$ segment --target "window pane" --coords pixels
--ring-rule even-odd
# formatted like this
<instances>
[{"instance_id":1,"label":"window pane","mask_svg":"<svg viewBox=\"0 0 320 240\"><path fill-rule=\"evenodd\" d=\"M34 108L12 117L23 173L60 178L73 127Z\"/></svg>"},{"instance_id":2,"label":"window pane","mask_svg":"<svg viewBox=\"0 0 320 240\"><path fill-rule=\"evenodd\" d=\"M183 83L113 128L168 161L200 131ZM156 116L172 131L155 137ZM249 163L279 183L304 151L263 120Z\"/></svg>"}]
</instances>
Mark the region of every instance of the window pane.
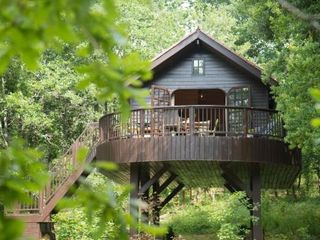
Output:
<instances>
[{"instance_id":1,"label":"window pane","mask_svg":"<svg viewBox=\"0 0 320 240\"><path fill-rule=\"evenodd\" d=\"M193 59L193 74L198 75L203 75L204 73L204 60L202 59Z\"/></svg>"},{"instance_id":2,"label":"window pane","mask_svg":"<svg viewBox=\"0 0 320 240\"><path fill-rule=\"evenodd\" d=\"M249 88L247 87L243 87L245 88L237 88L230 90L228 99L229 103L229 105L238 106L249 106Z\"/></svg>"}]
</instances>

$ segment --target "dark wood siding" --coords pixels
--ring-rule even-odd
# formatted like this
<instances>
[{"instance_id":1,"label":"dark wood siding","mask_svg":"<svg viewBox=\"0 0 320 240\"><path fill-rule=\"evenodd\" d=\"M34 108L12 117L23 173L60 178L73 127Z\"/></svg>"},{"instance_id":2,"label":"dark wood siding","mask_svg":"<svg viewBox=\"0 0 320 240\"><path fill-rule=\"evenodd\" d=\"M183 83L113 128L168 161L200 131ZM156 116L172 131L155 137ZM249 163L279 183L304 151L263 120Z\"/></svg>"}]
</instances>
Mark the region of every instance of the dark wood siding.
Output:
<instances>
[{"instance_id":1,"label":"dark wood siding","mask_svg":"<svg viewBox=\"0 0 320 240\"><path fill-rule=\"evenodd\" d=\"M153 81L149 84L148 88L152 84L168 88L172 91L179 89L209 89L218 88L228 92L232 87L243 86L251 86L251 95L252 107L268 108L268 90L266 86L254 77L237 68L237 67L216 54L214 54L203 48L192 48L189 52L181 56L176 60L172 62L170 66L161 70L161 73L156 73ZM192 60L195 58L200 58L205 60L205 74L200 76L192 75ZM134 102L132 106L137 106ZM149 98L147 102L151 102Z\"/></svg>"}]
</instances>

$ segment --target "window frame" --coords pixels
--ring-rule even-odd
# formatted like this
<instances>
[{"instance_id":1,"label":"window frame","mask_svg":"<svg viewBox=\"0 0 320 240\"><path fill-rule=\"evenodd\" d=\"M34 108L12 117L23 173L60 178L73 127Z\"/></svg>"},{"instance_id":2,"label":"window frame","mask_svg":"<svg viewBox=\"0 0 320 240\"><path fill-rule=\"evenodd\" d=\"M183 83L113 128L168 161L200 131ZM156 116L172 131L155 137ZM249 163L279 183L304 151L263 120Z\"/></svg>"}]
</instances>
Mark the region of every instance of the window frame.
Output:
<instances>
[{"instance_id":1,"label":"window frame","mask_svg":"<svg viewBox=\"0 0 320 240\"><path fill-rule=\"evenodd\" d=\"M232 92L233 91L240 90L246 88L248 89L248 102L247 106L240 105L239 107L251 107L252 102L251 99L252 98L251 89L250 85L242 85L244 86L239 86L230 88L226 95L227 99L227 101L226 101L228 106L237 106L235 105L230 105L230 96ZM235 99L240 100L240 98L238 97ZM241 101L243 101L242 99Z\"/></svg>"},{"instance_id":2,"label":"window frame","mask_svg":"<svg viewBox=\"0 0 320 240\"><path fill-rule=\"evenodd\" d=\"M205 74L205 62L204 58L200 57L198 58L193 58L192 61L192 75L197 76L204 76ZM199 71L200 70L201 67L203 69L203 73L201 75ZM195 66L195 61L198 61L198 66ZM200 68L200 61L202 61L202 65ZM197 70L197 71L194 70L198 69Z\"/></svg>"},{"instance_id":3,"label":"window frame","mask_svg":"<svg viewBox=\"0 0 320 240\"><path fill-rule=\"evenodd\" d=\"M251 106L251 86L249 85L241 85L243 86L239 86L230 88L226 96L227 100L227 106L236 107L250 108ZM227 130L228 132L231 128L233 132L238 133L243 133L243 119L244 119L242 110L240 109L235 109L231 108L226 111L227 124L226 129L229 129ZM241 90L245 88L249 89L248 90L248 102L247 106L243 105L244 104L237 105L233 104L232 106L230 103L230 97L233 91ZM237 96L236 96L234 101L241 100L242 103L243 101L244 100L240 98L244 95L241 92L241 97Z\"/></svg>"}]
</instances>

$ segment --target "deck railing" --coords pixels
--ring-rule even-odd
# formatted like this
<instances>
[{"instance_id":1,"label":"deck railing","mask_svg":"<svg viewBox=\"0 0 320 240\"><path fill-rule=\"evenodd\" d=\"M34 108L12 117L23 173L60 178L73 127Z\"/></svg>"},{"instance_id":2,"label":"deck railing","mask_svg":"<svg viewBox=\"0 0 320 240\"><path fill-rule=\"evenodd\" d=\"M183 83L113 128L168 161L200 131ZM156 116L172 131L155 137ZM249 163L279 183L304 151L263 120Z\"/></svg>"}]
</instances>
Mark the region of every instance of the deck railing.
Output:
<instances>
[{"instance_id":1,"label":"deck railing","mask_svg":"<svg viewBox=\"0 0 320 240\"><path fill-rule=\"evenodd\" d=\"M99 141L98 123L92 123L87 125L87 126L79 137L75 141L62 157L57 159L49 165L50 180L45 189L39 193L28 193L29 197L28 201L23 203L17 203L14 209L6 209L6 214L11 215L24 215L41 214L46 205L57 192L63 185L71 175L82 164L76 159L78 150L82 147L92 150ZM87 156L87 159L91 157L92 156Z\"/></svg>"},{"instance_id":2,"label":"deck railing","mask_svg":"<svg viewBox=\"0 0 320 240\"><path fill-rule=\"evenodd\" d=\"M99 121L101 141L109 141L126 138L152 137L161 136L191 135L210 136L225 136L258 137L267 137L281 139L284 137L283 124L279 113L275 110L241 107L225 106L203 105L189 105L185 106L170 106L133 109L128 119L126 121L120 113L113 113L103 116Z\"/></svg>"},{"instance_id":3,"label":"deck railing","mask_svg":"<svg viewBox=\"0 0 320 240\"><path fill-rule=\"evenodd\" d=\"M98 127L97 123L88 124L84 131L81 134L73 143L63 156L59 158L51 164L49 166L49 171L51 175L50 181L46 188L44 197L47 202L52 198L57 191L64 183L73 171L79 167L81 163L77 159L77 154L79 149L84 147L88 149L89 151L92 150L92 147L97 144L99 137Z\"/></svg>"}]
</instances>

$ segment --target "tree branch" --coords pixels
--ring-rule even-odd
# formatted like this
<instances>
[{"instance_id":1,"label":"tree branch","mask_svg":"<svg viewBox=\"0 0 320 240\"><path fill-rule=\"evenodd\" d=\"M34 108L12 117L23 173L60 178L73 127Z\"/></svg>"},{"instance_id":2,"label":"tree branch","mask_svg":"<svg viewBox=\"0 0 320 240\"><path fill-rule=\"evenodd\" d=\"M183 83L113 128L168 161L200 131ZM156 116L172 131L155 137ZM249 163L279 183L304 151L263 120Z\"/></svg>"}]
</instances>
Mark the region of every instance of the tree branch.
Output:
<instances>
[{"instance_id":1,"label":"tree branch","mask_svg":"<svg viewBox=\"0 0 320 240\"><path fill-rule=\"evenodd\" d=\"M278 1L281 6L281 7L285 9L298 18L305 21L309 21L311 26L315 28L318 31L320 31L320 23L317 21L320 20L320 14L309 14L302 11L287 1L285 0L278 0Z\"/></svg>"}]
</instances>

